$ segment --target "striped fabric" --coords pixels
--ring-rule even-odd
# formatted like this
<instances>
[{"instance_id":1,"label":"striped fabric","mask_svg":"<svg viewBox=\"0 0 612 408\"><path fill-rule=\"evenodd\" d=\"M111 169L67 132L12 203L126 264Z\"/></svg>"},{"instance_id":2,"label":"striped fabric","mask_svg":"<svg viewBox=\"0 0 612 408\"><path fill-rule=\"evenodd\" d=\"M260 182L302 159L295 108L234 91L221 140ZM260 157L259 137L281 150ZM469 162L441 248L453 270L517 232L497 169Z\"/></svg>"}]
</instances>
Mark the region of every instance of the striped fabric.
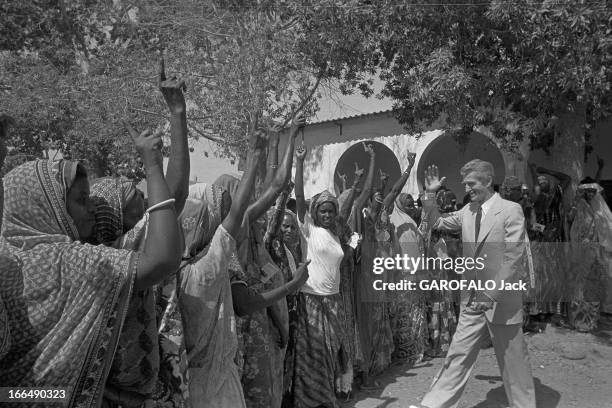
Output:
<instances>
[{"instance_id":1,"label":"striped fabric","mask_svg":"<svg viewBox=\"0 0 612 408\"><path fill-rule=\"evenodd\" d=\"M335 385L336 380L351 370L351 363L348 357L348 340L343 327L344 315L341 296L337 294L329 296L321 296L299 293L297 303L297 319L295 351L293 375L293 408L328 406L336 407Z\"/></svg>"}]
</instances>

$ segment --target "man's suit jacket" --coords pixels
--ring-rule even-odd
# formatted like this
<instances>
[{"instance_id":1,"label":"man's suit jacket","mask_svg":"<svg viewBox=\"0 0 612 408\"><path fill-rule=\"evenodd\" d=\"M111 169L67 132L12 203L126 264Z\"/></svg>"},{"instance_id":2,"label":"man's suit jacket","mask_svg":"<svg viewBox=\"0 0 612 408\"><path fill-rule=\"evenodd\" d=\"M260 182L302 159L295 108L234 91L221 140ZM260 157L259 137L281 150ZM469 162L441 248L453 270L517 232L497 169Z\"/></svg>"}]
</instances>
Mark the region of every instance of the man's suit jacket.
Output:
<instances>
[{"instance_id":1,"label":"man's suit jacket","mask_svg":"<svg viewBox=\"0 0 612 408\"><path fill-rule=\"evenodd\" d=\"M471 203L460 210L452 213L440 214L433 200L425 200L423 204L424 208L430 211L429 221L432 228L450 231L461 231L463 244L463 257L483 258L484 268L480 270L474 269L464 272L463 279L480 281L482 286L488 281L495 281L495 289L478 291L472 294L474 301L495 302L493 308L486 312L486 316L489 321L496 324L517 324L522 323L522 309L523 293L519 290L510 291L499 289L502 281L506 283L518 282L522 275L523 259L525 248L525 227L523 211L519 204L501 198L497 193L490 198L492 201L489 209L482 218L477 242L474 242L475 236L475 224L478 205ZM462 299L466 299L469 293L462 293Z\"/></svg>"}]
</instances>

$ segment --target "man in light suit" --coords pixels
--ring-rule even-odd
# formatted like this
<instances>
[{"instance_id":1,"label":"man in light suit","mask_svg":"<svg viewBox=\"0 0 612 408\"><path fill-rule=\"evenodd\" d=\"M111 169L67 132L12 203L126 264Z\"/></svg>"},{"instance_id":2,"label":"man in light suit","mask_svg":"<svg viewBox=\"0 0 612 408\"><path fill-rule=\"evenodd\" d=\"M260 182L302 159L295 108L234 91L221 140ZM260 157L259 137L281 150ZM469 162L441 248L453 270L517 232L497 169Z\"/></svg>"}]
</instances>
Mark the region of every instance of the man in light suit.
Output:
<instances>
[{"instance_id":1,"label":"man in light suit","mask_svg":"<svg viewBox=\"0 0 612 408\"><path fill-rule=\"evenodd\" d=\"M460 170L465 188L471 202L459 211L441 215L435 207L435 193L442 185L444 178L439 179L437 166L430 166L425 175L426 197L422 204L429 224L432 228L450 231L461 231L463 243L463 257L483 258L484 268L480 270L474 269L465 272L463 279L484 284L488 281L488 290L469 290L462 293L462 308L457 328L442 368L435 378L429 391L422 401L422 408L452 408L457 406L478 355L481 341L487 338L486 331L490 333L509 404L513 408L535 408L535 390L529 360L527 347L522 334L522 291L501 289L501 283L515 283L520 279L525 247L525 229L523 212L519 204L503 199L493 189L494 170L491 163L476 159L465 164Z\"/></svg>"}]
</instances>

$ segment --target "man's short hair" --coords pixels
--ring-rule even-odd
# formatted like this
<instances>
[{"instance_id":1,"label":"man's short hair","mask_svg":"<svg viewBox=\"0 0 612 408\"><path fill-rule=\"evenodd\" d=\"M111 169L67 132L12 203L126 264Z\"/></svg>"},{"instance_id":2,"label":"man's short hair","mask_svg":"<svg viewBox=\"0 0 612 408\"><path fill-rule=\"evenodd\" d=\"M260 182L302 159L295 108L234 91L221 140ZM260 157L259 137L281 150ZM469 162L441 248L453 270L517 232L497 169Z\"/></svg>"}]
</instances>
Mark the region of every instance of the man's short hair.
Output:
<instances>
[{"instance_id":1,"label":"man's short hair","mask_svg":"<svg viewBox=\"0 0 612 408\"><path fill-rule=\"evenodd\" d=\"M460 173L463 178L464 178L469 174L473 172L477 173L477 178L483 181L487 181L489 180L492 182L494 178L494 169L493 165L489 162L478 159L474 159L467 163L461 168Z\"/></svg>"}]
</instances>

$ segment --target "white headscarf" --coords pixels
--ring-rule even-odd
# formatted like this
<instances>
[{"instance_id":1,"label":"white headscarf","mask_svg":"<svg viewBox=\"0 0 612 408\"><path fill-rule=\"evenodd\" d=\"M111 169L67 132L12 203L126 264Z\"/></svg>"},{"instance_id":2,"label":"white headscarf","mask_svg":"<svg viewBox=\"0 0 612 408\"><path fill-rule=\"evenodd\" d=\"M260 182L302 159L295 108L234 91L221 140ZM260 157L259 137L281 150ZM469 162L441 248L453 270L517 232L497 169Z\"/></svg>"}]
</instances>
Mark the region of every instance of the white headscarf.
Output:
<instances>
[{"instance_id":1,"label":"white headscarf","mask_svg":"<svg viewBox=\"0 0 612 408\"><path fill-rule=\"evenodd\" d=\"M593 212L590 214L593 218L594 224L599 244L603 246L606 251L612 252L612 213L601 194L602 188L598 183L591 183L587 184L581 184L578 186L578 190L590 189L595 189L597 192L589 204L583 197L579 202L576 209L580 212ZM574 225L572 225L572 230L574 229ZM576 219L574 223L576 225Z\"/></svg>"}]
</instances>

